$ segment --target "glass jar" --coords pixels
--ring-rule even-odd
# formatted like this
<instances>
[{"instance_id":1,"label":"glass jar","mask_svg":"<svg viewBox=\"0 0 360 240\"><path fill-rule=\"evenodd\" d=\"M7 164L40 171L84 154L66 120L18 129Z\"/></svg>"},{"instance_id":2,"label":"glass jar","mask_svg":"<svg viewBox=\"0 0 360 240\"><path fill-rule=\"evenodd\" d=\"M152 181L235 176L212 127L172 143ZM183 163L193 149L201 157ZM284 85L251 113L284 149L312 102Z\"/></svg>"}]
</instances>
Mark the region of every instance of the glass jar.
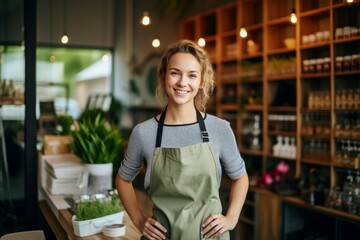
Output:
<instances>
[{"instance_id":1,"label":"glass jar","mask_svg":"<svg viewBox=\"0 0 360 240\"><path fill-rule=\"evenodd\" d=\"M360 67L359 54L353 54L352 57L351 70L353 71L360 70Z\"/></svg>"},{"instance_id":2,"label":"glass jar","mask_svg":"<svg viewBox=\"0 0 360 240\"><path fill-rule=\"evenodd\" d=\"M325 41L329 41L330 39L330 31L328 30L327 30L323 31L324 42Z\"/></svg>"},{"instance_id":3,"label":"glass jar","mask_svg":"<svg viewBox=\"0 0 360 240\"><path fill-rule=\"evenodd\" d=\"M343 28L336 28L335 31L335 39L338 40L343 39L343 37L344 33Z\"/></svg>"},{"instance_id":4,"label":"glass jar","mask_svg":"<svg viewBox=\"0 0 360 240\"><path fill-rule=\"evenodd\" d=\"M309 59L309 73L313 73L316 72L316 60L314 59Z\"/></svg>"},{"instance_id":5,"label":"glass jar","mask_svg":"<svg viewBox=\"0 0 360 240\"><path fill-rule=\"evenodd\" d=\"M303 60L303 72L304 74L309 73L309 60L305 59L307 60Z\"/></svg>"},{"instance_id":6,"label":"glass jar","mask_svg":"<svg viewBox=\"0 0 360 240\"><path fill-rule=\"evenodd\" d=\"M317 60L316 58L316 72L318 73L322 73L323 71L323 60L322 58L318 58Z\"/></svg>"},{"instance_id":7,"label":"glass jar","mask_svg":"<svg viewBox=\"0 0 360 240\"><path fill-rule=\"evenodd\" d=\"M330 57L327 57L323 58L323 72L330 72L330 67L331 69L330 64Z\"/></svg>"},{"instance_id":8,"label":"glass jar","mask_svg":"<svg viewBox=\"0 0 360 240\"><path fill-rule=\"evenodd\" d=\"M343 71L349 71L351 70L352 60L352 56L350 55L346 55L345 57L344 55L343 62Z\"/></svg>"},{"instance_id":9,"label":"glass jar","mask_svg":"<svg viewBox=\"0 0 360 240\"><path fill-rule=\"evenodd\" d=\"M358 37L359 35L359 29L356 27L352 27L351 30L351 37Z\"/></svg>"},{"instance_id":10,"label":"glass jar","mask_svg":"<svg viewBox=\"0 0 360 240\"><path fill-rule=\"evenodd\" d=\"M343 38L346 39L351 37L351 27L349 26L345 26L343 29Z\"/></svg>"},{"instance_id":11,"label":"glass jar","mask_svg":"<svg viewBox=\"0 0 360 240\"><path fill-rule=\"evenodd\" d=\"M343 62L344 58L341 56L337 56L335 59L335 68L337 72L339 72L343 71Z\"/></svg>"}]
</instances>

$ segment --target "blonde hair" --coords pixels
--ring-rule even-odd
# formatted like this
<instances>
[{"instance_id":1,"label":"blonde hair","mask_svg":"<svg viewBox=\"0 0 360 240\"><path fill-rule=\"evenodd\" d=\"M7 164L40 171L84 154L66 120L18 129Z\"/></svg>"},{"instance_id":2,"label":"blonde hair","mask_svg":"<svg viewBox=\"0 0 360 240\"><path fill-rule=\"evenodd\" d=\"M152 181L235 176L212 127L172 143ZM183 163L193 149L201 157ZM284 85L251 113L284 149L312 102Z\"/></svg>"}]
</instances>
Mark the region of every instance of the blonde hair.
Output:
<instances>
[{"instance_id":1,"label":"blonde hair","mask_svg":"<svg viewBox=\"0 0 360 240\"><path fill-rule=\"evenodd\" d=\"M213 90L215 86L214 74L214 70L205 50L193 42L189 40L180 40L169 45L167 49L163 54L160 64L158 68L157 76L158 82L156 92L156 96L161 104L166 105L168 99L165 88L165 78L167 67L171 57L177 53L188 53L192 55L197 59L201 66L201 81L199 90L197 94L194 99L194 104L196 108L200 111L205 111L207 102L212 94Z\"/></svg>"}]
</instances>

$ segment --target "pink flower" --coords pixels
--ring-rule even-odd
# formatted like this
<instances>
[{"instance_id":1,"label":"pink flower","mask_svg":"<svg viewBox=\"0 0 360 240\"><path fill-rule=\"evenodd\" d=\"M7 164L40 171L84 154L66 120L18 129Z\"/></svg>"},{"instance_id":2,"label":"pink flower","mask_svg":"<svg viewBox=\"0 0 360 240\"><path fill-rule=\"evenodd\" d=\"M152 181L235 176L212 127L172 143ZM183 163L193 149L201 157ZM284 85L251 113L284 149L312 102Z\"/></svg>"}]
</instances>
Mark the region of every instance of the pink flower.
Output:
<instances>
[{"instance_id":1,"label":"pink flower","mask_svg":"<svg viewBox=\"0 0 360 240\"><path fill-rule=\"evenodd\" d=\"M281 161L276 167L276 172L280 173L281 174L285 174L289 171L289 167L290 168L288 164L287 164L283 161Z\"/></svg>"},{"instance_id":2,"label":"pink flower","mask_svg":"<svg viewBox=\"0 0 360 240\"><path fill-rule=\"evenodd\" d=\"M271 175L272 174L266 173L263 175L263 180L265 185L271 185L273 183L273 179Z\"/></svg>"}]
</instances>

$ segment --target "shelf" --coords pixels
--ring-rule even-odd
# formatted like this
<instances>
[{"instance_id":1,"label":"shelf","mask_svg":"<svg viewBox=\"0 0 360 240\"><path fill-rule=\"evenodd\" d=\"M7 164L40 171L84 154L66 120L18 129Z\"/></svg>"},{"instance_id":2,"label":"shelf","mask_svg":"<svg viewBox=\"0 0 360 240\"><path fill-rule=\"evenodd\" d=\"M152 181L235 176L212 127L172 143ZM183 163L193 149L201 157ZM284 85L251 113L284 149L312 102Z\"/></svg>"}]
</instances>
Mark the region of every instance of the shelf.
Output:
<instances>
[{"instance_id":1,"label":"shelf","mask_svg":"<svg viewBox=\"0 0 360 240\"><path fill-rule=\"evenodd\" d=\"M328 6L324 7L323 7L311 10L305 12L301 12L299 15L300 18L305 17L315 17L322 16L328 14L329 14L330 10L330 7Z\"/></svg>"},{"instance_id":2,"label":"shelf","mask_svg":"<svg viewBox=\"0 0 360 240\"><path fill-rule=\"evenodd\" d=\"M261 156L263 154L261 150L256 150L248 149L240 147L241 151L242 154L245 155L250 155Z\"/></svg>"},{"instance_id":3,"label":"shelf","mask_svg":"<svg viewBox=\"0 0 360 240\"><path fill-rule=\"evenodd\" d=\"M325 42L321 42L319 43L317 42L313 43L309 43L305 45L301 45L300 49L303 50L313 50L317 48L330 47L330 42L328 41L323 41Z\"/></svg>"},{"instance_id":4,"label":"shelf","mask_svg":"<svg viewBox=\"0 0 360 240\"><path fill-rule=\"evenodd\" d=\"M360 141L358 137L338 137L345 133L337 131L336 127L342 118L349 118L347 112L360 112L359 106L355 109L339 109L339 106L356 106L356 103L344 102L352 98L347 92L346 98L339 99L338 91L360 89L360 70L337 72L335 57L360 54L360 35L343 39L335 39L336 29L348 26L360 28L360 4L346 5L340 0L271 0L240 0L183 20L183 25L188 25L191 30L195 31L194 36L201 36L203 31L201 25L195 25L191 20L198 19L208 19L207 24L212 24L212 19L217 19L216 32L210 36L215 61L214 65L218 75L217 94L214 103L215 114L221 117L227 116L231 118L231 123L241 153L248 162L254 178L268 171L272 165L283 160L288 161L295 176L301 178L308 178L307 174L310 168L318 169L327 179L325 183L326 188L342 186L348 169L353 170L353 165L339 166L336 156L341 140ZM266 218L271 222L263 222L263 218L253 220L262 227L249 230L253 233L250 238L267 239L269 232L276 234L276 230L271 228L273 215L271 205L268 201L264 201L266 207L255 204L256 211L265 212ZM272 146L280 134L294 139L298 148L295 158L286 158L272 155ZM270 114L295 116L295 131L273 131L268 120ZM327 72L315 73L304 73L303 68L303 60L330 58L330 67ZM250 149L254 136L243 134L242 131L249 128L252 113L260 116L260 126L261 132L258 138L260 149ZM222 102L222 87L230 87L236 90L236 96L231 103ZM306 144L312 144L312 140L326 147L324 155L315 155L316 151L310 152ZM285 37L296 39L294 48L287 48L284 42ZM298 20L297 24L291 24L289 19L292 9L296 10ZM259 47L249 55L248 40L253 40ZM243 40L238 33L242 26L246 27L249 36ZM233 72L222 72L229 66L234 67ZM236 54L227 54L228 48L235 49ZM224 16L229 12L229 19L221 20L220 16ZM327 124L323 127L317 127L318 122ZM312 97L320 97L315 105ZM338 166L345 170L340 172L335 170ZM306 34L312 41L306 41Z\"/></svg>"},{"instance_id":5,"label":"shelf","mask_svg":"<svg viewBox=\"0 0 360 240\"><path fill-rule=\"evenodd\" d=\"M262 105L252 105L248 104L243 107L245 109L243 110L250 111L262 111L263 109Z\"/></svg>"},{"instance_id":6,"label":"shelf","mask_svg":"<svg viewBox=\"0 0 360 240\"><path fill-rule=\"evenodd\" d=\"M329 109L324 108L312 109L306 108L302 108L301 111L304 112L328 112L331 110Z\"/></svg>"},{"instance_id":7,"label":"shelf","mask_svg":"<svg viewBox=\"0 0 360 240\"><path fill-rule=\"evenodd\" d=\"M296 112L296 107L288 106L278 106L280 107L270 106L272 107L268 107L268 111L271 112Z\"/></svg>"},{"instance_id":8,"label":"shelf","mask_svg":"<svg viewBox=\"0 0 360 240\"><path fill-rule=\"evenodd\" d=\"M293 25L291 24L289 16L285 16L287 17L278 18L273 20L268 21L266 25L269 27L274 26L289 26Z\"/></svg>"},{"instance_id":9,"label":"shelf","mask_svg":"<svg viewBox=\"0 0 360 240\"><path fill-rule=\"evenodd\" d=\"M278 131L268 131L268 135L271 136L277 136L281 135L282 136L289 136L294 137L296 136L296 132L279 131Z\"/></svg>"},{"instance_id":10,"label":"shelf","mask_svg":"<svg viewBox=\"0 0 360 240\"><path fill-rule=\"evenodd\" d=\"M327 139L331 137L331 135L317 134L310 134L312 135L308 134L303 134L302 132L301 137L306 138L322 139Z\"/></svg>"},{"instance_id":11,"label":"shelf","mask_svg":"<svg viewBox=\"0 0 360 240\"><path fill-rule=\"evenodd\" d=\"M302 79L307 79L322 78L331 77L330 73L303 73L301 76Z\"/></svg>"},{"instance_id":12,"label":"shelf","mask_svg":"<svg viewBox=\"0 0 360 240\"><path fill-rule=\"evenodd\" d=\"M7 105L23 105L24 103L24 98L22 97L0 97L0 106Z\"/></svg>"},{"instance_id":13,"label":"shelf","mask_svg":"<svg viewBox=\"0 0 360 240\"><path fill-rule=\"evenodd\" d=\"M285 74L277 75L273 74L275 75L267 75L267 80L270 81L274 81L289 80L294 80L296 79L296 75L294 74Z\"/></svg>"},{"instance_id":14,"label":"shelf","mask_svg":"<svg viewBox=\"0 0 360 240\"><path fill-rule=\"evenodd\" d=\"M229 111L233 111L236 112L239 108L240 107L236 104L228 104L226 103L222 105L221 108L223 110Z\"/></svg>"},{"instance_id":15,"label":"shelf","mask_svg":"<svg viewBox=\"0 0 360 240\"><path fill-rule=\"evenodd\" d=\"M336 72L333 74L336 76L344 76L355 75L359 75L360 73L359 69L358 71L352 71Z\"/></svg>"},{"instance_id":16,"label":"shelf","mask_svg":"<svg viewBox=\"0 0 360 240\"><path fill-rule=\"evenodd\" d=\"M331 163L330 162L326 162L313 159L307 159L303 158L302 157L301 162L310 164L314 164L324 166L330 166Z\"/></svg>"},{"instance_id":17,"label":"shelf","mask_svg":"<svg viewBox=\"0 0 360 240\"><path fill-rule=\"evenodd\" d=\"M287 53L291 53L296 51L296 49L295 48L291 49L290 49L283 47L281 48L272 49L268 50L267 54L270 55L275 55Z\"/></svg>"}]
</instances>

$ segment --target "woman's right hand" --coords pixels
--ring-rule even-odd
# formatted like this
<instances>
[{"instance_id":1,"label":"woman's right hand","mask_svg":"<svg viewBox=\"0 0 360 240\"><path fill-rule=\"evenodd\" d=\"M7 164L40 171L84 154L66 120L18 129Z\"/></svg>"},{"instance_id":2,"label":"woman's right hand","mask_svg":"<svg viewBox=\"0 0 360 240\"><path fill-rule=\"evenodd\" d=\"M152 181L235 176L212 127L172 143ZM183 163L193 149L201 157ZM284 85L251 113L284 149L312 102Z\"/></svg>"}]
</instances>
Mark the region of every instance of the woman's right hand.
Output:
<instances>
[{"instance_id":1,"label":"woman's right hand","mask_svg":"<svg viewBox=\"0 0 360 240\"><path fill-rule=\"evenodd\" d=\"M166 239L166 236L162 233L166 233L167 231L168 230L157 221L151 217L146 218L145 216L137 225L137 227L139 230L147 239L152 240L159 240Z\"/></svg>"}]
</instances>

